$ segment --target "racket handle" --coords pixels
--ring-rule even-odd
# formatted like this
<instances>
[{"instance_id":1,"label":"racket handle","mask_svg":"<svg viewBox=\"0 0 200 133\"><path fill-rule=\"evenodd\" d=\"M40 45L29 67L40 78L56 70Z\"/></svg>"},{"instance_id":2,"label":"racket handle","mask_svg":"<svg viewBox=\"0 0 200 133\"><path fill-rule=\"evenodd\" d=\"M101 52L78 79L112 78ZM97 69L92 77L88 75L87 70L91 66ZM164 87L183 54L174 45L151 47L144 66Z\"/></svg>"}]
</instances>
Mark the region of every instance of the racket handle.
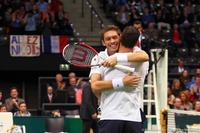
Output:
<instances>
[{"instance_id":1,"label":"racket handle","mask_svg":"<svg viewBox=\"0 0 200 133\"><path fill-rule=\"evenodd\" d=\"M114 68L115 68L127 71L132 72L136 71L135 70L135 68L132 68L127 66L119 65L115 65Z\"/></svg>"}]
</instances>

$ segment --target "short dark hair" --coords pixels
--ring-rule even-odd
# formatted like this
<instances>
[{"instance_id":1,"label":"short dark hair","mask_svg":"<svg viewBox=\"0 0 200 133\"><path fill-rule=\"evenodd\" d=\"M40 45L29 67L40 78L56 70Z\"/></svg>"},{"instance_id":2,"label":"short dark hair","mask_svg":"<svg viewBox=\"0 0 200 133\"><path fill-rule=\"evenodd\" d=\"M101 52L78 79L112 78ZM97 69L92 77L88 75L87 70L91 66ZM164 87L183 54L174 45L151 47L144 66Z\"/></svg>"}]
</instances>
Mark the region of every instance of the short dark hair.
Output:
<instances>
[{"instance_id":1,"label":"short dark hair","mask_svg":"<svg viewBox=\"0 0 200 133\"><path fill-rule=\"evenodd\" d=\"M19 106L22 104L27 104L25 102L21 102L20 101Z\"/></svg>"},{"instance_id":2,"label":"short dark hair","mask_svg":"<svg viewBox=\"0 0 200 133\"><path fill-rule=\"evenodd\" d=\"M195 74L195 77L194 77L196 81L196 78L200 78L200 74Z\"/></svg>"},{"instance_id":3,"label":"short dark hair","mask_svg":"<svg viewBox=\"0 0 200 133\"><path fill-rule=\"evenodd\" d=\"M10 92L14 89L18 91L17 88L18 87L11 87L10 90Z\"/></svg>"},{"instance_id":4,"label":"short dark hair","mask_svg":"<svg viewBox=\"0 0 200 133\"><path fill-rule=\"evenodd\" d=\"M141 21L138 20L134 21L133 25L134 24L138 24L136 25L141 24L142 25Z\"/></svg>"},{"instance_id":5,"label":"short dark hair","mask_svg":"<svg viewBox=\"0 0 200 133\"><path fill-rule=\"evenodd\" d=\"M121 43L123 44L120 44L127 48L133 48L134 46L137 42L140 34L137 28L136 28L132 26L128 26L123 30L122 34Z\"/></svg>"},{"instance_id":6,"label":"short dark hair","mask_svg":"<svg viewBox=\"0 0 200 133\"><path fill-rule=\"evenodd\" d=\"M5 104L1 104L0 106L0 110L2 107L6 107L7 108Z\"/></svg>"}]
</instances>

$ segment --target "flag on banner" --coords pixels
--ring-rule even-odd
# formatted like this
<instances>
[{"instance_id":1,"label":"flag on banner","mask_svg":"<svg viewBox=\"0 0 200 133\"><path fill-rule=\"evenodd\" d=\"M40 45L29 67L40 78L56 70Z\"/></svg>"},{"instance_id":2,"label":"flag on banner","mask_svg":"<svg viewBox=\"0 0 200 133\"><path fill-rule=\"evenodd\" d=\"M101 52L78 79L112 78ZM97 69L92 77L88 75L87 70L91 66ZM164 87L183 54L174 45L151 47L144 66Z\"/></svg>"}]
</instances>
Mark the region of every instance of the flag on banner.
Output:
<instances>
[{"instance_id":1,"label":"flag on banner","mask_svg":"<svg viewBox=\"0 0 200 133\"><path fill-rule=\"evenodd\" d=\"M11 35L10 38L10 55L14 57L30 57L39 56L40 54L40 36L32 35L28 36L24 35Z\"/></svg>"},{"instance_id":2,"label":"flag on banner","mask_svg":"<svg viewBox=\"0 0 200 133\"><path fill-rule=\"evenodd\" d=\"M45 53L62 53L63 48L67 45L67 36L42 36L42 52Z\"/></svg>"}]
</instances>

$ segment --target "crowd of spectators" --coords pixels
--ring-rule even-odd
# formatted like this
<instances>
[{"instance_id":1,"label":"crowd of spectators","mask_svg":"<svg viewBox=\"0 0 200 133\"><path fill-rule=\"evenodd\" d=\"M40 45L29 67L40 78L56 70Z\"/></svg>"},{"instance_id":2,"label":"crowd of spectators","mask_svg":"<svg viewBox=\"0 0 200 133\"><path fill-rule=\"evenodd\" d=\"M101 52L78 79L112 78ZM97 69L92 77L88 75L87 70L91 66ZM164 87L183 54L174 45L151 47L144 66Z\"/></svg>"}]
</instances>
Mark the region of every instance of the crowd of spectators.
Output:
<instances>
[{"instance_id":1,"label":"crowd of spectators","mask_svg":"<svg viewBox=\"0 0 200 133\"><path fill-rule=\"evenodd\" d=\"M58 0L52 0L49 4L47 0L0 0L0 26L2 27L6 27L6 34L9 35L64 35L73 36L73 30L71 24L72 24L71 20L69 20L67 12L64 12L64 9L62 1Z\"/></svg>"},{"instance_id":2,"label":"crowd of spectators","mask_svg":"<svg viewBox=\"0 0 200 133\"><path fill-rule=\"evenodd\" d=\"M144 30L141 32L150 36L155 36L150 39L151 47L154 47L154 40L165 39L171 39L170 44L173 48L174 51L177 51L177 48L199 48L200 44L200 30L199 32L200 26L199 22L200 20L200 0L143 0L101 0L101 6L104 10L107 18L111 18L122 31L128 25L132 25L136 21L141 21ZM166 34L162 32L166 31L164 30L169 30Z\"/></svg>"}]
</instances>

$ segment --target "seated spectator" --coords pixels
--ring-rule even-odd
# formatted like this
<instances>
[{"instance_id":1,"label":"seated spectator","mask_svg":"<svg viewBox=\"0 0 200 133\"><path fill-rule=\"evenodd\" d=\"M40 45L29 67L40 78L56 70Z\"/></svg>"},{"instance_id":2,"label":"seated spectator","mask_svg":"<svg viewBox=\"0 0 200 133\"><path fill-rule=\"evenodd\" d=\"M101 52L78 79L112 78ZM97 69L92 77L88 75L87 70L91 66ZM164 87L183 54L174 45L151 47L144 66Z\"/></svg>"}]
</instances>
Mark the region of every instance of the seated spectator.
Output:
<instances>
[{"instance_id":1,"label":"seated spectator","mask_svg":"<svg viewBox=\"0 0 200 133\"><path fill-rule=\"evenodd\" d=\"M3 98L2 94L2 91L0 89L0 105L4 104L3 103L2 96Z\"/></svg>"},{"instance_id":2,"label":"seated spectator","mask_svg":"<svg viewBox=\"0 0 200 133\"><path fill-rule=\"evenodd\" d=\"M63 78L62 74L57 74L56 77L56 82L54 82L53 81L52 86L56 92L56 90L61 90L66 89L66 84L63 80Z\"/></svg>"},{"instance_id":3,"label":"seated spectator","mask_svg":"<svg viewBox=\"0 0 200 133\"><path fill-rule=\"evenodd\" d=\"M192 81L196 80L195 79L195 75L200 75L200 68L196 68L195 71L195 73L191 80Z\"/></svg>"},{"instance_id":4,"label":"seated spectator","mask_svg":"<svg viewBox=\"0 0 200 133\"><path fill-rule=\"evenodd\" d=\"M36 2L36 4L40 12L44 12L47 11L47 5L48 3L46 1L42 0L38 0L38 2Z\"/></svg>"},{"instance_id":5,"label":"seated spectator","mask_svg":"<svg viewBox=\"0 0 200 133\"><path fill-rule=\"evenodd\" d=\"M200 22L200 3L199 1L197 5L196 3L195 10L195 16L198 22L199 20Z\"/></svg>"},{"instance_id":6,"label":"seated spectator","mask_svg":"<svg viewBox=\"0 0 200 133\"><path fill-rule=\"evenodd\" d=\"M189 49L192 48L199 48L199 46L196 38L195 31L195 27L192 25L189 26L189 31L185 33L185 34L187 45Z\"/></svg>"},{"instance_id":7,"label":"seated spectator","mask_svg":"<svg viewBox=\"0 0 200 133\"><path fill-rule=\"evenodd\" d=\"M32 10L33 10L33 5L35 4L35 0L30 0L26 2L25 5L26 12L28 12Z\"/></svg>"},{"instance_id":8,"label":"seated spectator","mask_svg":"<svg viewBox=\"0 0 200 133\"><path fill-rule=\"evenodd\" d=\"M78 89L76 93L76 97L75 95L76 99L76 103L81 104L82 100L82 93L84 86L86 83L85 81L81 81L78 85Z\"/></svg>"},{"instance_id":9,"label":"seated spectator","mask_svg":"<svg viewBox=\"0 0 200 133\"><path fill-rule=\"evenodd\" d=\"M71 20L68 19L68 13L66 12L64 13L64 17L60 22L60 35L74 36L72 27L71 26Z\"/></svg>"},{"instance_id":10,"label":"seated spectator","mask_svg":"<svg viewBox=\"0 0 200 133\"><path fill-rule=\"evenodd\" d=\"M180 28L183 29L188 28L194 21L194 14L193 13L189 14L188 15L187 9L185 6L183 9L183 12L180 14L179 21Z\"/></svg>"},{"instance_id":11,"label":"seated spectator","mask_svg":"<svg viewBox=\"0 0 200 133\"><path fill-rule=\"evenodd\" d=\"M200 101L198 100L197 100L193 102L193 107L194 111L199 112L200 112Z\"/></svg>"},{"instance_id":12,"label":"seated spectator","mask_svg":"<svg viewBox=\"0 0 200 133\"><path fill-rule=\"evenodd\" d=\"M68 79L75 78L76 80L76 74L74 72L70 72L68 76L70 78ZM82 77L78 79L76 84L78 85L83 79L83 77Z\"/></svg>"},{"instance_id":13,"label":"seated spectator","mask_svg":"<svg viewBox=\"0 0 200 133\"><path fill-rule=\"evenodd\" d=\"M33 14L32 12L28 12L25 16L25 18L23 20L23 24L25 24L25 34L28 35L37 35L36 24L36 20L39 16L39 14Z\"/></svg>"},{"instance_id":14,"label":"seated spectator","mask_svg":"<svg viewBox=\"0 0 200 133\"><path fill-rule=\"evenodd\" d=\"M193 102L195 98L195 96L190 93L190 89L185 89L185 93L186 93L190 102Z\"/></svg>"},{"instance_id":15,"label":"seated spectator","mask_svg":"<svg viewBox=\"0 0 200 133\"><path fill-rule=\"evenodd\" d=\"M180 15L178 13L177 9L174 7L173 6L168 14L166 14L167 22L171 25L169 26L174 27L174 24L177 23L178 25Z\"/></svg>"},{"instance_id":16,"label":"seated spectator","mask_svg":"<svg viewBox=\"0 0 200 133\"><path fill-rule=\"evenodd\" d=\"M172 94L176 97L178 97L180 92L183 91L182 87L180 85L180 80L178 79L174 79L172 85Z\"/></svg>"},{"instance_id":17,"label":"seated spectator","mask_svg":"<svg viewBox=\"0 0 200 133\"><path fill-rule=\"evenodd\" d=\"M179 0L174 0L174 4L173 7L175 7L179 15L180 13L181 15L182 10L183 10L179 2Z\"/></svg>"},{"instance_id":18,"label":"seated spectator","mask_svg":"<svg viewBox=\"0 0 200 133\"><path fill-rule=\"evenodd\" d=\"M180 73L180 74L186 69L188 68L184 66L184 62L181 60L180 59L179 64L177 67L173 68L172 72L175 73Z\"/></svg>"},{"instance_id":19,"label":"seated spectator","mask_svg":"<svg viewBox=\"0 0 200 133\"><path fill-rule=\"evenodd\" d=\"M75 78L70 78L69 81L70 86L68 86L66 90L67 92L67 99L68 103L75 103L76 102L76 98L75 95L78 89L77 87L76 80Z\"/></svg>"},{"instance_id":20,"label":"seated spectator","mask_svg":"<svg viewBox=\"0 0 200 133\"><path fill-rule=\"evenodd\" d=\"M136 21L141 21L141 17L138 11L135 7L132 7L131 11L130 20L130 25L134 25L132 24Z\"/></svg>"},{"instance_id":21,"label":"seated spectator","mask_svg":"<svg viewBox=\"0 0 200 133\"><path fill-rule=\"evenodd\" d=\"M5 104L1 104L0 107L0 112L7 112L7 109Z\"/></svg>"},{"instance_id":22,"label":"seated spectator","mask_svg":"<svg viewBox=\"0 0 200 133\"><path fill-rule=\"evenodd\" d=\"M116 24L120 29L122 32L124 28L129 25L130 19L129 12L126 11L126 8L123 4L120 8L120 13L119 11L116 17Z\"/></svg>"},{"instance_id":23,"label":"seated spectator","mask_svg":"<svg viewBox=\"0 0 200 133\"><path fill-rule=\"evenodd\" d=\"M195 80L194 81L195 83L190 86L191 93L194 97L195 95L196 100L197 99L199 98L200 90L200 75L195 75Z\"/></svg>"},{"instance_id":24,"label":"seated spectator","mask_svg":"<svg viewBox=\"0 0 200 133\"><path fill-rule=\"evenodd\" d=\"M18 92L16 87L12 87L10 90L10 95L11 97L6 99L5 102L6 108L7 106L7 111L9 112L13 112L13 113L19 110L19 103L24 102L25 102L25 100L18 97Z\"/></svg>"},{"instance_id":25,"label":"seated spectator","mask_svg":"<svg viewBox=\"0 0 200 133\"><path fill-rule=\"evenodd\" d=\"M144 29L144 33L149 36L149 39L151 48L154 47L154 40L157 40L158 39L159 31L158 30L154 28L154 23L149 23L148 26L148 28Z\"/></svg>"},{"instance_id":26,"label":"seated spectator","mask_svg":"<svg viewBox=\"0 0 200 133\"><path fill-rule=\"evenodd\" d=\"M50 7L51 5L51 11L56 12L58 11L58 8L61 4L63 7L63 2L59 0L51 0Z\"/></svg>"},{"instance_id":27,"label":"seated spectator","mask_svg":"<svg viewBox=\"0 0 200 133\"><path fill-rule=\"evenodd\" d=\"M179 97L175 97L174 101L173 102L173 108L179 110L180 110L181 104L182 106L181 99Z\"/></svg>"},{"instance_id":28,"label":"seated spectator","mask_svg":"<svg viewBox=\"0 0 200 133\"><path fill-rule=\"evenodd\" d=\"M145 7L147 6L145 0L140 0L138 5L138 9L139 13L144 13Z\"/></svg>"},{"instance_id":29,"label":"seated spectator","mask_svg":"<svg viewBox=\"0 0 200 133\"><path fill-rule=\"evenodd\" d=\"M19 111L15 112L14 115L15 116L22 117L27 116L25 117L30 116L31 116L31 113L28 111L27 110L26 103L25 102L21 102L19 105Z\"/></svg>"},{"instance_id":30,"label":"seated spectator","mask_svg":"<svg viewBox=\"0 0 200 133\"><path fill-rule=\"evenodd\" d=\"M180 79L182 85L186 87L183 88L188 88L188 84L190 81L190 77L188 71L189 70L184 70L181 74L179 79Z\"/></svg>"},{"instance_id":31,"label":"seated spectator","mask_svg":"<svg viewBox=\"0 0 200 133\"><path fill-rule=\"evenodd\" d=\"M158 9L161 9L162 13L166 16L168 14L169 14L170 11L169 10L165 5L165 4L163 0L159 0L159 3L156 8L156 11L158 11ZM165 17L165 18L166 18L167 17Z\"/></svg>"},{"instance_id":32,"label":"seated spectator","mask_svg":"<svg viewBox=\"0 0 200 133\"><path fill-rule=\"evenodd\" d=\"M189 100L187 94L183 91L182 90L179 94L179 98L181 99L182 104L180 108L182 110L189 110L187 111L192 110L192 104Z\"/></svg>"},{"instance_id":33,"label":"seated spectator","mask_svg":"<svg viewBox=\"0 0 200 133\"><path fill-rule=\"evenodd\" d=\"M43 103L56 103L57 98L53 92L53 87L52 86L48 86L47 88L47 92L43 97Z\"/></svg>"},{"instance_id":34,"label":"seated spectator","mask_svg":"<svg viewBox=\"0 0 200 133\"><path fill-rule=\"evenodd\" d=\"M177 52L177 48L186 47L187 47L185 41L184 43L184 39L182 38L184 38L182 33L179 29L179 25L175 23L172 30L171 29L170 36L171 40L171 44L175 49Z\"/></svg>"},{"instance_id":35,"label":"seated spectator","mask_svg":"<svg viewBox=\"0 0 200 133\"><path fill-rule=\"evenodd\" d=\"M152 22L153 24L155 21L152 15L149 14L149 9L150 8L146 7L145 6L144 13L142 16L142 20L141 18L144 29L145 28L149 27L148 26L148 24Z\"/></svg>"},{"instance_id":36,"label":"seated spectator","mask_svg":"<svg viewBox=\"0 0 200 133\"><path fill-rule=\"evenodd\" d=\"M161 32L162 28L162 27L166 27L167 29L171 29L170 24L169 23L165 23L167 22L166 19L166 18L164 14L161 9L160 7L157 11L156 15L154 17L155 22L157 25L158 30L160 30Z\"/></svg>"}]
</instances>

